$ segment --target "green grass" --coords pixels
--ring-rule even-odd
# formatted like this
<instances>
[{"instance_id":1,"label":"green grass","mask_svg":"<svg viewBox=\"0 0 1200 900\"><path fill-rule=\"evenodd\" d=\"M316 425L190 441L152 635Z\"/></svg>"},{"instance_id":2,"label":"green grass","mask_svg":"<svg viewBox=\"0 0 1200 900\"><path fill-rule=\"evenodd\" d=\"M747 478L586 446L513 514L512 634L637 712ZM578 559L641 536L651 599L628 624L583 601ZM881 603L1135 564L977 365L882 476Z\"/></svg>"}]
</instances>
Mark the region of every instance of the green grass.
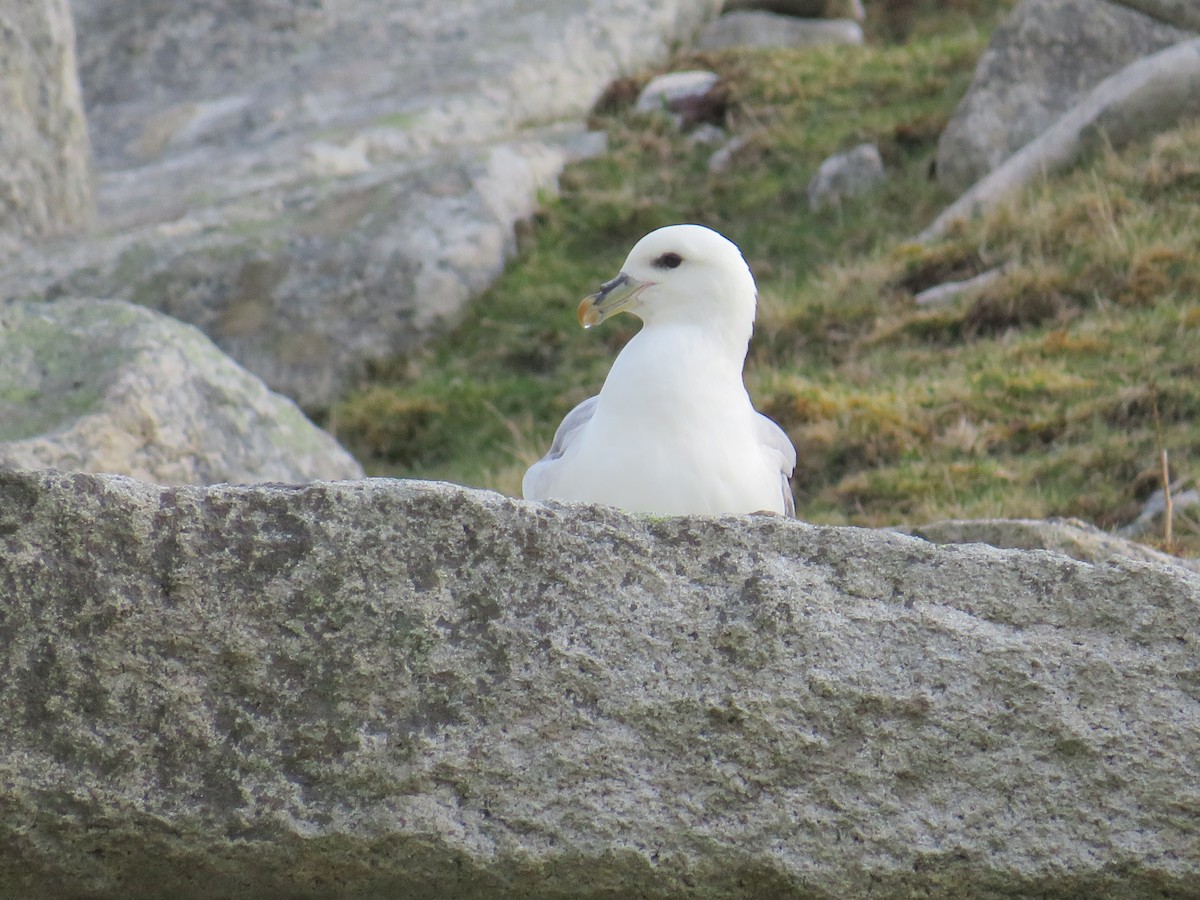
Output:
<instances>
[{"instance_id":1,"label":"green grass","mask_svg":"<svg viewBox=\"0 0 1200 900\"><path fill-rule=\"evenodd\" d=\"M741 246L761 286L759 318L746 373L756 404L789 431L801 456L795 480L799 514L810 521L881 525L949 517L1070 515L1110 528L1131 519L1160 480L1160 448L1168 449L1173 477L1196 480L1200 427L1200 127L1185 128L1124 152L1099 154L1064 177L1037 185L1010 206L925 248L909 242L952 198L929 177L937 136L969 82L999 3L941 14L916 5L890 34L908 34L905 43L885 43L886 33L864 48L682 55L669 68L708 67L722 74L723 94L707 113L746 141L726 173L708 173L710 149L628 109L638 83L616 84L594 118L609 133L611 153L565 171L559 197L547 203L522 237L519 256L452 334L404 360L396 360L333 410L330 425L373 473L445 479L518 494L521 473L544 449L564 412L598 389L612 360L637 325L626 316L584 334L572 315L577 299L615 272L638 237L659 225L696 220L720 230ZM823 158L867 139L879 144L890 172L886 185L837 211L810 213L804 190ZM921 289L1003 265L1006 273L976 295L930 310L913 301ZM1182 514L1174 522L1179 551L1200 553L1200 524Z\"/></svg>"}]
</instances>

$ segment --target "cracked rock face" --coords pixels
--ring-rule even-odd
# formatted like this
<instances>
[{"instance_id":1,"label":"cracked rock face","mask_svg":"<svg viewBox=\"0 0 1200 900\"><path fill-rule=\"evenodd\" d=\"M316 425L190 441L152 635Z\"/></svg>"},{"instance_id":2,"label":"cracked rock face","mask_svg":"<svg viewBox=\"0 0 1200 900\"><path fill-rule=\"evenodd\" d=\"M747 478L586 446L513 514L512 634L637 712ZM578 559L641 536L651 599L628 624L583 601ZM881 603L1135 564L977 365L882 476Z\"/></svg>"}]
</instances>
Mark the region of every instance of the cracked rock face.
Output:
<instances>
[{"instance_id":1,"label":"cracked rock face","mask_svg":"<svg viewBox=\"0 0 1200 900\"><path fill-rule=\"evenodd\" d=\"M114 477L7 470L0 480L0 895L16 897L524 897L1191 896L1200 859L1200 652L1196 639L1200 578L1183 570L1134 561L1089 564L1050 553L934 545L892 532L816 527L776 517L655 519L599 508L531 504L445 485L381 480L299 487L161 488Z\"/></svg>"}]
</instances>

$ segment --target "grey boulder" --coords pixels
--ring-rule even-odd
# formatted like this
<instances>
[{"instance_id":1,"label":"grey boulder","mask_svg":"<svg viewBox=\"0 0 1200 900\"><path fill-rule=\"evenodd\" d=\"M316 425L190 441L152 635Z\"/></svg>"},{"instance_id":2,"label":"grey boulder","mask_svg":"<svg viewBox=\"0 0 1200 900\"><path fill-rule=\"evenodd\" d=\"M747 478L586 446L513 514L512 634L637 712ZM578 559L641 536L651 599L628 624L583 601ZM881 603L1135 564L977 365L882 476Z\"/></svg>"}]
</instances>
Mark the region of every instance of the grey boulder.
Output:
<instances>
[{"instance_id":1,"label":"grey boulder","mask_svg":"<svg viewBox=\"0 0 1200 900\"><path fill-rule=\"evenodd\" d=\"M945 233L954 223L980 215L1007 201L1035 180L1072 166L1085 152L1106 146L1117 148L1172 128L1191 116L1200 115L1200 37L1170 47L1137 60L1100 82L1076 105L1035 138L960 195L916 238L920 241L933 240Z\"/></svg>"},{"instance_id":2,"label":"grey boulder","mask_svg":"<svg viewBox=\"0 0 1200 900\"><path fill-rule=\"evenodd\" d=\"M298 487L161 488L111 476L15 471L0 474L0 895L7 897L320 897L509 898L592 897L1193 897L1200 863L1200 681L1200 578L1177 567L1119 560L1089 565L1051 552L936 545L894 533L807 525L778 517L644 518L604 508L532 504L445 485L377 480Z\"/></svg>"},{"instance_id":3,"label":"grey boulder","mask_svg":"<svg viewBox=\"0 0 1200 900\"><path fill-rule=\"evenodd\" d=\"M362 478L362 468L332 437L312 424L292 401L268 390L261 380L234 363L196 329L145 308L118 301L66 300L57 302L0 304L0 465L48 467L71 470L115 473L164 484L196 484Z\"/></svg>"},{"instance_id":4,"label":"grey boulder","mask_svg":"<svg viewBox=\"0 0 1200 900\"><path fill-rule=\"evenodd\" d=\"M1128 7L1108 0L1024 0L996 31L978 64L972 84L940 138L936 163L939 182L959 192L989 173L1081 101L1099 82L1132 62L1196 35Z\"/></svg>"}]
</instances>

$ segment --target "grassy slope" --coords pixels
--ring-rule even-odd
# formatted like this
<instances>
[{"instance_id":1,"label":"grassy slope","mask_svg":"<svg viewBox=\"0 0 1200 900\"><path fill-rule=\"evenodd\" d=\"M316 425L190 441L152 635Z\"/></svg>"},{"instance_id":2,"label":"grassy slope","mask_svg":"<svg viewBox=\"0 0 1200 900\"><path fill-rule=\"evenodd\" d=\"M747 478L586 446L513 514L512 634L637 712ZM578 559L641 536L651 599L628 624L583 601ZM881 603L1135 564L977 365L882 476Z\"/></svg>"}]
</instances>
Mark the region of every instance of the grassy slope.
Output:
<instances>
[{"instance_id":1,"label":"grassy slope","mask_svg":"<svg viewBox=\"0 0 1200 900\"><path fill-rule=\"evenodd\" d=\"M573 322L576 300L616 272L634 240L658 225L684 221L708 223L740 244L760 283L760 319L746 372L755 403L790 431L801 456L795 482L800 515L812 521L877 525L949 517L1074 515L1108 528L1130 520L1159 481L1159 443L1169 449L1173 476L1196 479L1200 441L1200 128L1183 129L1119 154L1103 154L1062 178L1038 185L1010 208L924 249L906 242L952 198L928 178L938 133L968 84L994 15L979 10L916 17L904 29L882 28L867 48L683 55L670 68L709 67L723 75L725 106L712 112L746 141L728 172L714 176L705 167L711 151L664 126L632 116L618 88L595 123L610 132L610 154L567 170L559 199L548 201L502 280L472 307L459 330L415 356L389 367L334 410L332 426L373 473L440 478L518 493L522 470L543 452L562 414L598 388L612 359L637 326L628 316L585 334ZM879 144L891 175L885 186L836 212L810 213L804 187L823 158L866 139ZM1004 264L1007 274L977 295L935 310L917 307L914 292ZM1182 514L1175 519L1177 549L1200 554L1200 523ZM903 43L888 41L898 29L911 31Z\"/></svg>"}]
</instances>

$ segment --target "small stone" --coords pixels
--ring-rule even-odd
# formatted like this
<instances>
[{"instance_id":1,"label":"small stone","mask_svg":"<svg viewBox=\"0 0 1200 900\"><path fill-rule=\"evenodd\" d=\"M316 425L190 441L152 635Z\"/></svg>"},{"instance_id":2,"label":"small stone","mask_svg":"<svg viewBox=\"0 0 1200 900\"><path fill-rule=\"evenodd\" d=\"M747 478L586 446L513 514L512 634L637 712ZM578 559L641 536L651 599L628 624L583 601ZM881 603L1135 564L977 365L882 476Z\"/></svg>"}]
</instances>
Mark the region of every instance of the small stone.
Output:
<instances>
[{"instance_id":1,"label":"small stone","mask_svg":"<svg viewBox=\"0 0 1200 900\"><path fill-rule=\"evenodd\" d=\"M874 144L864 143L847 152L830 157L823 162L807 188L810 207L814 211L830 206L839 206L846 199L866 192L886 177L880 152Z\"/></svg>"},{"instance_id":2,"label":"small stone","mask_svg":"<svg viewBox=\"0 0 1200 900\"><path fill-rule=\"evenodd\" d=\"M707 164L707 168L710 173L719 174L727 171L732 163L734 155L746 144L746 139L742 137L735 137L713 154Z\"/></svg>"},{"instance_id":3,"label":"small stone","mask_svg":"<svg viewBox=\"0 0 1200 900\"><path fill-rule=\"evenodd\" d=\"M602 130L590 130L574 134L563 143L564 161L570 163L596 158L605 154L608 149L608 133Z\"/></svg>"},{"instance_id":4,"label":"small stone","mask_svg":"<svg viewBox=\"0 0 1200 900\"><path fill-rule=\"evenodd\" d=\"M669 73L652 79L642 90L635 105L635 111L646 113L659 112L668 114L680 125L683 120L682 112L689 107L701 104L720 79L717 73L705 70L691 70Z\"/></svg>"},{"instance_id":5,"label":"small stone","mask_svg":"<svg viewBox=\"0 0 1200 900\"><path fill-rule=\"evenodd\" d=\"M714 146L720 144L726 140L727 134L725 130L710 123L702 123L688 135L687 143L691 145L703 145Z\"/></svg>"},{"instance_id":6,"label":"small stone","mask_svg":"<svg viewBox=\"0 0 1200 900\"><path fill-rule=\"evenodd\" d=\"M914 301L918 306L933 307L950 304L965 295L973 294L993 283L1009 271L1010 266L1000 266L967 279L942 283L921 291L914 296Z\"/></svg>"}]
</instances>

